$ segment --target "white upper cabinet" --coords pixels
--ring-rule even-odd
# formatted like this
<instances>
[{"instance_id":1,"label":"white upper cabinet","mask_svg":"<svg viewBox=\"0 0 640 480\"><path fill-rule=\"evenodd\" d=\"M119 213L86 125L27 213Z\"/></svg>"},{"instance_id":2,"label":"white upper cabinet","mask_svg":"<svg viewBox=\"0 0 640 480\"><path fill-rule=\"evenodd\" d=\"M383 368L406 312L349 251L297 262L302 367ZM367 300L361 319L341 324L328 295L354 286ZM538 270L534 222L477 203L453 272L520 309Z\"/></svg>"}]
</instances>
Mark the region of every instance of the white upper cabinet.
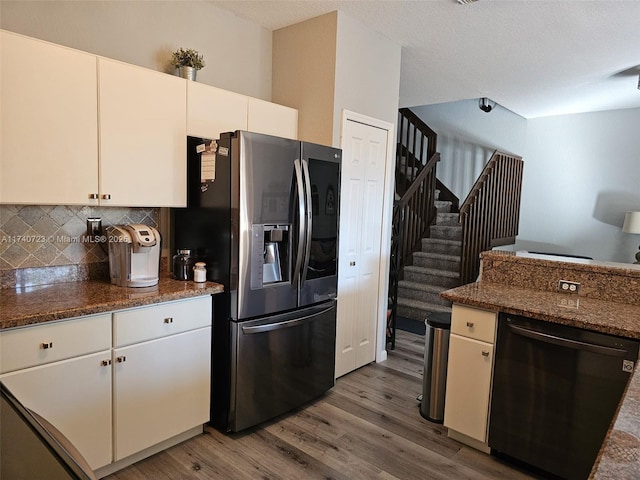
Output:
<instances>
[{"instance_id":1,"label":"white upper cabinet","mask_svg":"<svg viewBox=\"0 0 640 480\"><path fill-rule=\"evenodd\" d=\"M0 31L1 81L1 109L0 203L49 204L97 204L97 200L89 200L89 194L98 192L97 89L96 56L4 31Z\"/></svg>"},{"instance_id":2,"label":"white upper cabinet","mask_svg":"<svg viewBox=\"0 0 640 480\"><path fill-rule=\"evenodd\" d=\"M136 206L186 206L186 80L151 70L103 58L99 58L100 189L101 205Z\"/></svg>"},{"instance_id":3,"label":"white upper cabinet","mask_svg":"<svg viewBox=\"0 0 640 480\"><path fill-rule=\"evenodd\" d=\"M167 207L186 207L186 134L215 139L225 131L246 130L297 139L297 110L151 70L5 31L0 30L1 140L0 155L0 203L48 205L81 205Z\"/></svg>"},{"instance_id":4,"label":"white upper cabinet","mask_svg":"<svg viewBox=\"0 0 640 480\"><path fill-rule=\"evenodd\" d=\"M187 85L187 133L191 136L213 139L219 138L219 133L238 130L247 130L248 126L247 121L248 100L246 96L207 85L190 81Z\"/></svg>"},{"instance_id":5,"label":"white upper cabinet","mask_svg":"<svg viewBox=\"0 0 640 480\"><path fill-rule=\"evenodd\" d=\"M248 131L278 136L286 138L297 139L298 123L298 110L251 97L248 100Z\"/></svg>"}]
</instances>

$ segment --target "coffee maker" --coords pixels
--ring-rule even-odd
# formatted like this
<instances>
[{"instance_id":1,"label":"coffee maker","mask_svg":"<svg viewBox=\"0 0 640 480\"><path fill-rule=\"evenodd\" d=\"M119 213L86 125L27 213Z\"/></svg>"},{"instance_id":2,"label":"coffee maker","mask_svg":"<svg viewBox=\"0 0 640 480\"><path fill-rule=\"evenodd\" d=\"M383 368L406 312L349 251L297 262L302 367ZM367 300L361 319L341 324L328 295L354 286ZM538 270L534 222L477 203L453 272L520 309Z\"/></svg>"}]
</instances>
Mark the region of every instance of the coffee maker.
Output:
<instances>
[{"instance_id":1,"label":"coffee maker","mask_svg":"<svg viewBox=\"0 0 640 480\"><path fill-rule=\"evenodd\" d=\"M107 227L109 246L109 266L111 283L123 287L147 287L157 285L159 278L159 265L161 245L160 234L155 228L140 224L129 224L125 225Z\"/></svg>"}]
</instances>

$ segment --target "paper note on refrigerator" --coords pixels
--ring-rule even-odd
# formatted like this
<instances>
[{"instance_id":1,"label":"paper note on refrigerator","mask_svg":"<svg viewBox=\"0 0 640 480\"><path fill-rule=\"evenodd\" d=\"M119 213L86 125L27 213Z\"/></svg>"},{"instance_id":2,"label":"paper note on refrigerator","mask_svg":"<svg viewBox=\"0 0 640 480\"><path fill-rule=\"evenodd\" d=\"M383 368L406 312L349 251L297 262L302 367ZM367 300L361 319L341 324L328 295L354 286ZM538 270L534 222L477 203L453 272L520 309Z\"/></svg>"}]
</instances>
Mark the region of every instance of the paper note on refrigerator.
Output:
<instances>
[{"instance_id":1,"label":"paper note on refrigerator","mask_svg":"<svg viewBox=\"0 0 640 480\"><path fill-rule=\"evenodd\" d=\"M201 183L212 182L215 180L215 170L216 154L212 152L210 153L203 153L201 156Z\"/></svg>"}]
</instances>

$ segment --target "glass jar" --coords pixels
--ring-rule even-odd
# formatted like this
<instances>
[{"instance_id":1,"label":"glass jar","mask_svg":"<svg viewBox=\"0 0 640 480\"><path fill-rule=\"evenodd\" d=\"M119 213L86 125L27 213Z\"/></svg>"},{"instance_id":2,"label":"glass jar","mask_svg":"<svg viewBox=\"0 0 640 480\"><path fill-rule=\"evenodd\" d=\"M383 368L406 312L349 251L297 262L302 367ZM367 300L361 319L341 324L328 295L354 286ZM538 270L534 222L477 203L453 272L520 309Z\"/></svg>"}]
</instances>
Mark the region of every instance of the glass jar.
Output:
<instances>
[{"instance_id":1,"label":"glass jar","mask_svg":"<svg viewBox=\"0 0 640 480\"><path fill-rule=\"evenodd\" d=\"M193 268L194 275L192 279L196 282L205 282L206 280L206 264L203 262L197 262Z\"/></svg>"},{"instance_id":2,"label":"glass jar","mask_svg":"<svg viewBox=\"0 0 640 480\"><path fill-rule=\"evenodd\" d=\"M173 278L177 280L189 280L192 276L192 270L193 260L191 256L191 249L178 249L177 254L173 256L172 263L172 270Z\"/></svg>"}]
</instances>

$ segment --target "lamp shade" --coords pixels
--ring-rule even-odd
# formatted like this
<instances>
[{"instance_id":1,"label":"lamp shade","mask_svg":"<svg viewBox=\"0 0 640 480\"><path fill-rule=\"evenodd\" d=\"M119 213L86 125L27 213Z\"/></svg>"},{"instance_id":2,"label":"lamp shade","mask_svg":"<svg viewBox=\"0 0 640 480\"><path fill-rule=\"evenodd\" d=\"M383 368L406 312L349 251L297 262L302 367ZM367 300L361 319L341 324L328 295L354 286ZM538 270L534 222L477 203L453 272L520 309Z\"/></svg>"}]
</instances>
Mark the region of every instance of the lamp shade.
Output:
<instances>
[{"instance_id":1,"label":"lamp shade","mask_svg":"<svg viewBox=\"0 0 640 480\"><path fill-rule=\"evenodd\" d=\"M640 234L640 211L630 211L626 213L625 218L623 226L623 232L628 233Z\"/></svg>"}]
</instances>

